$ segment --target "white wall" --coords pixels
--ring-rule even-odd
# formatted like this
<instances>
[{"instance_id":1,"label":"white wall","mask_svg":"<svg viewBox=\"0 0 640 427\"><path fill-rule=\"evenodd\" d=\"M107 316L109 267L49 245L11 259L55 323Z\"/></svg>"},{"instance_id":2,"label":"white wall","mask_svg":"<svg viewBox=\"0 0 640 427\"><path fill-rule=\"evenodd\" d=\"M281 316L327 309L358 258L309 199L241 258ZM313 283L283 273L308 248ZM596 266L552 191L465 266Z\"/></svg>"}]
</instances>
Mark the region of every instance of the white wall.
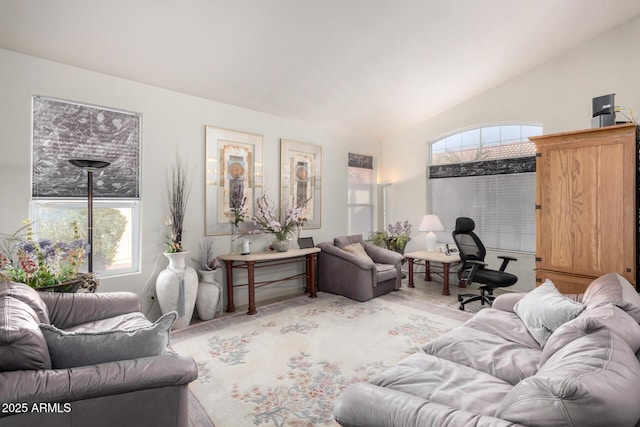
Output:
<instances>
[{"instance_id":1,"label":"white wall","mask_svg":"<svg viewBox=\"0 0 640 427\"><path fill-rule=\"evenodd\" d=\"M303 235L312 236L317 243L347 233L346 207L347 153L353 152L381 157L381 143L350 135L341 134L298 121L286 119L76 68L0 49L0 148L0 199L2 203L0 218L0 233L10 233L21 227L21 221L29 217L31 178L31 101L33 95L41 95L142 113L141 200L141 273L102 279L100 291L133 291L145 297L145 285L154 285L158 271L167 265L166 259L158 255L163 252L166 230L161 218L168 214L165 181L166 170L172 163L176 146L180 147L183 158L195 167L194 183L186 214L184 244L197 257L199 244L204 235L204 125L210 125L263 135L264 167L267 190L276 201L279 197L280 137L323 146L322 229L304 231ZM299 293L302 281L261 288L255 293L258 301L285 293ZM219 236L215 242L218 255L229 251L230 236ZM247 304L246 287L235 292L236 305ZM154 307L150 315L160 312Z\"/></svg>"},{"instance_id":2,"label":"white wall","mask_svg":"<svg viewBox=\"0 0 640 427\"><path fill-rule=\"evenodd\" d=\"M389 222L407 219L418 225L427 208L426 189L426 169L427 143L459 129L501 122L522 122L543 124L545 134L581 129L590 127L591 101L593 97L610 93L616 93L616 105L629 106L635 109L636 114L640 114L640 80L638 76L640 60L637 50L640 45L640 17L629 22L508 82L418 125L384 141L383 154L385 161L382 180L394 183L387 192ZM531 289L535 286L534 258L533 254L517 254L519 261L508 270L519 276L519 281L512 289ZM417 232L406 250L417 250L425 246ZM490 264L496 268L497 263L491 255Z\"/></svg>"}]
</instances>

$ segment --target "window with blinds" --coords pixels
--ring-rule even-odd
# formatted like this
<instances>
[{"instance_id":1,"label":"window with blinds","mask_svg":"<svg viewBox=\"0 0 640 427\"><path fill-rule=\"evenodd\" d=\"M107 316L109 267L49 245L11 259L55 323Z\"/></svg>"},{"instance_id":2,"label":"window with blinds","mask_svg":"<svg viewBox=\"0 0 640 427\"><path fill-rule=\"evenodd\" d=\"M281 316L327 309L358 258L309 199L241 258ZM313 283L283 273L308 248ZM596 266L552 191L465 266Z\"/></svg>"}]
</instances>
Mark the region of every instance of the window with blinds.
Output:
<instances>
[{"instance_id":1,"label":"window with blinds","mask_svg":"<svg viewBox=\"0 0 640 427\"><path fill-rule=\"evenodd\" d=\"M348 234L362 234L365 240L373 229L374 205L374 195L376 179L372 157L349 153L348 174Z\"/></svg>"},{"instance_id":2,"label":"window with blinds","mask_svg":"<svg viewBox=\"0 0 640 427\"><path fill-rule=\"evenodd\" d=\"M31 217L38 238L66 241L72 240L73 224L77 224L82 237L86 239L87 209L87 172L69 163L69 159L90 159L108 161L110 165L93 173L93 237L94 272L101 276L138 271L139 235L139 171L141 114L35 96L33 100L33 130L32 201Z\"/></svg>"},{"instance_id":3,"label":"window with blinds","mask_svg":"<svg viewBox=\"0 0 640 427\"><path fill-rule=\"evenodd\" d=\"M510 124L469 130L446 137L432 144L427 188L431 211L438 215L446 230L438 233L438 241L452 242L451 234L455 227L455 219L462 216L472 218L476 224L476 231L487 248L512 251L535 252L535 147L527 137L543 133L540 126Z\"/></svg>"}]
</instances>

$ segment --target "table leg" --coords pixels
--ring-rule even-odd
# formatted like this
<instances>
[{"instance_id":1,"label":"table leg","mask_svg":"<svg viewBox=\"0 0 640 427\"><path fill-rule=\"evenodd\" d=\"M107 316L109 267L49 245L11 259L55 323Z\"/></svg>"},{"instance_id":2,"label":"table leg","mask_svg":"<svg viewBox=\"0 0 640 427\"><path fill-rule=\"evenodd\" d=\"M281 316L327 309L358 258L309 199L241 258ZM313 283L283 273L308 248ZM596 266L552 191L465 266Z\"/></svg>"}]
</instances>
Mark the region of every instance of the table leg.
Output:
<instances>
[{"instance_id":1,"label":"table leg","mask_svg":"<svg viewBox=\"0 0 640 427\"><path fill-rule=\"evenodd\" d=\"M430 268L430 264L429 260L425 260L425 276L424 280L427 281L431 281Z\"/></svg>"},{"instance_id":2,"label":"table leg","mask_svg":"<svg viewBox=\"0 0 640 427\"><path fill-rule=\"evenodd\" d=\"M246 261L247 268L248 286L248 293L249 305L247 315L253 315L257 313L255 305L255 290L254 273L255 261Z\"/></svg>"},{"instance_id":3,"label":"table leg","mask_svg":"<svg viewBox=\"0 0 640 427\"><path fill-rule=\"evenodd\" d=\"M414 267L414 259L412 258L407 258L408 262L408 287L411 288L415 288L414 281L413 273Z\"/></svg>"},{"instance_id":4,"label":"table leg","mask_svg":"<svg viewBox=\"0 0 640 427\"><path fill-rule=\"evenodd\" d=\"M227 293L227 312L234 312L235 310L233 299L233 261L225 261L226 271Z\"/></svg>"},{"instance_id":5,"label":"table leg","mask_svg":"<svg viewBox=\"0 0 640 427\"><path fill-rule=\"evenodd\" d=\"M306 255L306 285L308 293L310 298L317 298L316 285L316 272L317 254L313 253Z\"/></svg>"},{"instance_id":6,"label":"table leg","mask_svg":"<svg viewBox=\"0 0 640 427\"><path fill-rule=\"evenodd\" d=\"M443 263L443 289L442 294L445 295L450 295L449 286L449 278L450 264L448 263Z\"/></svg>"}]
</instances>

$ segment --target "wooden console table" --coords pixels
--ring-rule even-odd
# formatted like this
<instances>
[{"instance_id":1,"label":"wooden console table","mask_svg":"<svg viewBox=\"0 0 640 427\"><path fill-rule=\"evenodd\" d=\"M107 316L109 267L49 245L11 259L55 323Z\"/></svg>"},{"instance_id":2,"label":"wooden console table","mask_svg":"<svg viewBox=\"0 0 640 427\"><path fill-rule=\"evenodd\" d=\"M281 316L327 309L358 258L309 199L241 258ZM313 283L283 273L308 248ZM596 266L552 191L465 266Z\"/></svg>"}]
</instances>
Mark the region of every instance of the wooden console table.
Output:
<instances>
[{"instance_id":1,"label":"wooden console table","mask_svg":"<svg viewBox=\"0 0 640 427\"><path fill-rule=\"evenodd\" d=\"M235 308L233 300L233 287L248 286L248 291L249 306L247 314L252 315L257 313L255 305L255 288L302 277L306 278L306 291L311 299L317 297L316 290L316 275L317 253L321 251L316 247L304 249L290 249L285 252L259 252L246 255L234 254L221 255L217 258L225 262L226 269L227 291L227 312L234 312ZM255 282L255 269L269 267L297 262L305 260L305 272L291 276L275 280ZM235 284L233 278L233 269L247 269L247 283L241 284Z\"/></svg>"},{"instance_id":2,"label":"wooden console table","mask_svg":"<svg viewBox=\"0 0 640 427\"><path fill-rule=\"evenodd\" d=\"M460 259L458 255L448 255L439 252L415 251L404 255L408 262L408 287L414 288L413 270L414 264L421 265L425 265L425 281L431 281L431 262L442 263L443 290L442 295L450 295L449 286L449 280L450 266L460 263ZM465 285L460 282L459 287L465 287Z\"/></svg>"}]
</instances>

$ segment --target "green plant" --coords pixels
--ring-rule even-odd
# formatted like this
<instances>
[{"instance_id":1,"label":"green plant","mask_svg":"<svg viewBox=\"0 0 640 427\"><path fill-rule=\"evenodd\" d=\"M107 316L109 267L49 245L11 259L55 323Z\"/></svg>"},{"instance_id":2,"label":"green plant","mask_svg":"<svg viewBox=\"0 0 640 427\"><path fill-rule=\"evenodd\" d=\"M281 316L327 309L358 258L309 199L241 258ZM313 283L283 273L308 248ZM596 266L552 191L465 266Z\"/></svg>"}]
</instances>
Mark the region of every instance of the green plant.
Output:
<instances>
[{"instance_id":1,"label":"green plant","mask_svg":"<svg viewBox=\"0 0 640 427\"><path fill-rule=\"evenodd\" d=\"M374 244L397 252L403 254L407 244L410 240L410 237L412 226L408 221L401 222L399 221L394 224L389 224L386 231L378 231L370 233L369 240Z\"/></svg>"},{"instance_id":2,"label":"green plant","mask_svg":"<svg viewBox=\"0 0 640 427\"><path fill-rule=\"evenodd\" d=\"M52 286L71 281L78 277L80 268L88 248L85 240L81 240L76 223L72 224L73 234L72 241L56 241L42 238L37 240L34 238L31 220L26 220L25 225L16 232L10 235L4 235L0 260L0 274L6 279L27 284L32 287L37 288Z\"/></svg>"}]
</instances>

